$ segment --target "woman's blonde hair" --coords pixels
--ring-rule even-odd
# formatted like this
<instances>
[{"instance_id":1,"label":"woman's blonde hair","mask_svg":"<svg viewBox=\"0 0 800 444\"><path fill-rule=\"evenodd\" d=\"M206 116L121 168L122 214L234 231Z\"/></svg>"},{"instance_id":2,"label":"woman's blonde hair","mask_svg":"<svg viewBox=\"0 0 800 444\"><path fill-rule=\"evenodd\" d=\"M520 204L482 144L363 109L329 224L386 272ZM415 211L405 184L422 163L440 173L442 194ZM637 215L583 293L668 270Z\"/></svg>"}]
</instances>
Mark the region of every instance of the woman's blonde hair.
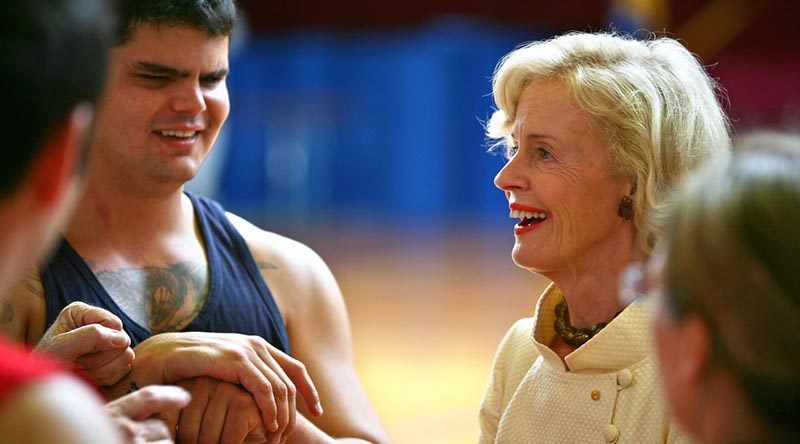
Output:
<instances>
[{"instance_id":1,"label":"woman's blonde hair","mask_svg":"<svg viewBox=\"0 0 800 444\"><path fill-rule=\"evenodd\" d=\"M577 106L595 118L605 133L610 164L622 176L630 179L634 185L634 221L639 249L649 254L659 239L662 225L667 213L667 195L685 173L701 163L729 152L730 138L728 121L715 94L719 86L706 73L698 61L677 41L667 38L642 41L609 33L571 33L544 41L529 43L511 52L500 61L493 77L493 94L497 108L487 124L487 136L498 141L495 145L512 146L511 134L519 99L524 89L534 80L557 79L564 83Z\"/></svg>"},{"instance_id":2,"label":"woman's blonde hair","mask_svg":"<svg viewBox=\"0 0 800 444\"><path fill-rule=\"evenodd\" d=\"M710 331L714 361L733 372L756 412L779 433L797 437L800 431L796 416L797 402L800 398L800 348L797 343L800 330L800 206L800 141L796 141L794 152L781 145L738 153L728 160L710 166L682 188L674 202L674 213L667 224L664 242L666 252L664 304L672 318L679 320L690 314L700 315Z\"/></svg>"}]
</instances>

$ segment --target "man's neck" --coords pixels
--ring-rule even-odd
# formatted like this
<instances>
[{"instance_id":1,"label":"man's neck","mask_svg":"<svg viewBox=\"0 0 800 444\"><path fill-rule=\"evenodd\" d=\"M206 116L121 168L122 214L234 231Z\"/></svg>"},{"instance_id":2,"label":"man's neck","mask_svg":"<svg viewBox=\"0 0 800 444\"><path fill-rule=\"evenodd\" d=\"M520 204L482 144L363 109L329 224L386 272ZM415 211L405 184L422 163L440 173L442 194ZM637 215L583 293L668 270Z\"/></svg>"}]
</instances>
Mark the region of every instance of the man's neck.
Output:
<instances>
[{"instance_id":1,"label":"man's neck","mask_svg":"<svg viewBox=\"0 0 800 444\"><path fill-rule=\"evenodd\" d=\"M193 226L192 206L184 195L182 186L169 193L150 194L121 191L111 187L104 187L90 180L85 193L76 210L73 218L65 233L68 240L75 246L107 245L119 250L138 249L178 233L183 233L187 228L191 230Z\"/></svg>"}]
</instances>

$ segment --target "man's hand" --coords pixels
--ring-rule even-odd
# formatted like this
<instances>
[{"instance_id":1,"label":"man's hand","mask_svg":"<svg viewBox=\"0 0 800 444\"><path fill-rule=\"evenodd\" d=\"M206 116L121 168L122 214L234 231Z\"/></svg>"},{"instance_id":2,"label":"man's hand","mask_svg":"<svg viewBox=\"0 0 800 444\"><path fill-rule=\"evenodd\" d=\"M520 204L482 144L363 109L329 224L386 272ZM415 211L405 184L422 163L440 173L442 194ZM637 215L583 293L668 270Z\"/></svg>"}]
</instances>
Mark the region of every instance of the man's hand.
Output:
<instances>
[{"instance_id":1,"label":"man's hand","mask_svg":"<svg viewBox=\"0 0 800 444\"><path fill-rule=\"evenodd\" d=\"M296 411L296 393L300 393L312 414L317 415L323 414L318 393L303 364L275 348L260 337L226 333L178 332L155 335L135 346L136 359L129 376L107 391L112 398L123 393L131 387L141 387L152 384L171 384L185 379L206 376L230 383L240 385L251 394L261 414L261 419L267 430L279 436L289 434L294 426Z\"/></svg>"},{"instance_id":2,"label":"man's hand","mask_svg":"<svg viewBox=\"0 0 800 444\"><path fill-rule=\"evenodd\" d=\"M79 302L73 302L62 310L55 322L46 332L36 347L37 351L59 358L75 368L84 370L101 385L114 385L129 372L135 355L130 346L130 339L123 329L121 320L106 310Z\"/></svg>"},{"instance_id":3,"label":"man's hand","mask_svg":"<svg viewBox=\"0 0 800 444\"><path fill-rule=\"evenodd\" d=\"M191 397L187 391L180 387L151 385L122 397L105 405L104 409L109 415L125 440L129 444L158 443L172 443L172 434L167 424L163 420L152 417L158 414L164 414L169 411L175 412L189 404Z\"/></svg>"},{"instance_id":4,"label":"man's hand","mask_svg":"<svg viewBox=\"0 0 800 444\"><path fill-rule=\"evenodd\" d=\"M176 442L183 443L208 442L243 443L278 443L286 438L279 433L270 433L265 430L259 410L251 394L237 385L207 377L200 377L180 381L178 384L188 390L192 395L192 402L178 414L171 413L165 416L168 427L176 431Z\"/></svg>"}]
</instances>

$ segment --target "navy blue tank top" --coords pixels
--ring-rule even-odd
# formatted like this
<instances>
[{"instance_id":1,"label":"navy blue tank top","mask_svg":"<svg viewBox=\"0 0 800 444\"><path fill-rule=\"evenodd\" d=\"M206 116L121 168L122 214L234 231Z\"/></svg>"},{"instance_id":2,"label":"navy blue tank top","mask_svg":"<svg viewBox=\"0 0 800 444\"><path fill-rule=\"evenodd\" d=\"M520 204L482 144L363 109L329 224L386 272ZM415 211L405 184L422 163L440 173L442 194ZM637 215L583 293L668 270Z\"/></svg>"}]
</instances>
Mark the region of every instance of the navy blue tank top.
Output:
<instances>
[{"instance_id":1,"label":"navy blue tank top","mask_svg":"<svg viewBox=\"0 0 800 444\"><path fill-rule=\"evenodd\" d=\"M192 203L205 245L209 271L208 294L205 303L197 317L182 330L224 333L236 333L260 336L280 350L290 353L288 335L277 306L260 273L246 242L230 222L221 206L212 200L186 192ZM83 259L64 238L51 262L40 270L46 305L46 329L54 322L63 308L74 301L80 301L109 310L121 319L134 346L152 335L150 331L128 317L106 291Z\"/></svg>"}]
</instances>

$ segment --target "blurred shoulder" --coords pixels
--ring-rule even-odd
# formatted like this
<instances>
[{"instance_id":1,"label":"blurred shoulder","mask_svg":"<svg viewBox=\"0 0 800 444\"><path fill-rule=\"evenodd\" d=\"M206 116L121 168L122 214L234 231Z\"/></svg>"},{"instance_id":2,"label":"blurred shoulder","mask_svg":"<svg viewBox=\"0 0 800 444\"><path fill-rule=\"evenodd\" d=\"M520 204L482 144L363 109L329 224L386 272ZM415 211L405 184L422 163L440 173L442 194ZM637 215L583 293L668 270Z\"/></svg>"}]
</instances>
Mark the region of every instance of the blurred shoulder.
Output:
<instances>
[{"instance_id":1,"label":"blurred shoulder","mask_svg":"<svg viewBox=\"0 0 800 444\"><path fill-rule=\"evenodd\" d=\"M99 397L85 384L73 377L65 374L59 374L26 385L6 401L0 414L0 437L12 439L7 442L48 443L57 442L61 443L108 444L121 442L120 438L110 421L104 414Z\"/></svg>"}]
</instances>

